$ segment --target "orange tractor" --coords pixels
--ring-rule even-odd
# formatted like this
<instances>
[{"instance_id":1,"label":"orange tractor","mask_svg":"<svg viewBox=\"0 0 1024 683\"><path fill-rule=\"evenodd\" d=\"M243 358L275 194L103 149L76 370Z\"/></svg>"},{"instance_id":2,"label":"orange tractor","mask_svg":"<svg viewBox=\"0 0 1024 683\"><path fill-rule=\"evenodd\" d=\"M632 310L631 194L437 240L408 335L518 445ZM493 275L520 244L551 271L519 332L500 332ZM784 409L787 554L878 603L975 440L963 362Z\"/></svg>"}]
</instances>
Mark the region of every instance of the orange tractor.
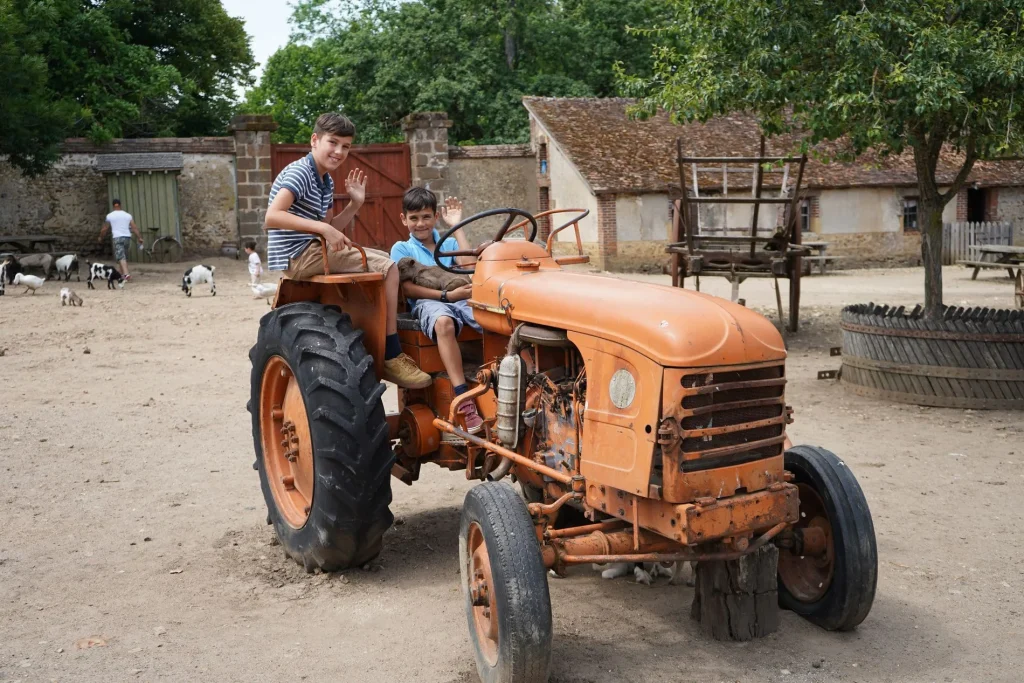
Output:
<instances>
[{"instance_id":1,"label":"orange tractor","mask_svg":"<svg viewBox=\"0 0 1024 683\"><path fill-rule=\"evenodd\" d=\"M697 292L594 275L563 268L585 262L577 223L587 212L561 209L534 216L518 209L499 209L469 217L440 238L435 256L472 255L473 266L443 266L450 271L472 273L472 310L484 333L465 327L458 338L468 367L477 366L470 391L455 397L434 343L405 315L398 320L402 346L435 381L427 389L399 391L399 412L386 415L378 372L384 353L385 309L382 277L377 273L327 274L304 281L282 279L273 310L261 319L257 343L252 349L251 406L256 463L269 515L285 551L309 570L336 570L365 564L380 553L384 534L391 525L391 477L412 485L424 463L432 463L484 482L468 491L462 513L459 546L462 592L478 668L482 681L546 681L553 632L546 570L563 575L571 565L614 562L731 561L772 543L778 547L778 603L829 630L851 630L868 615L876 589L877 555L870 513L860 486L841 460L821 447L790 446L784 430L791 417L784 398L786 349L778 331L766 318L739 305ZM471 252L444 253L439 248L455 230L497 215L506 217L494 238ZM574 214L543 243L535 243L538 216L570 212ZM458 406L475 399L486 425L477 435L466 432ZM574 227L578 255L557 257L551 251L556 233ZM520 228L527 239L507 239Z\"/></svg>"}]
</instances>

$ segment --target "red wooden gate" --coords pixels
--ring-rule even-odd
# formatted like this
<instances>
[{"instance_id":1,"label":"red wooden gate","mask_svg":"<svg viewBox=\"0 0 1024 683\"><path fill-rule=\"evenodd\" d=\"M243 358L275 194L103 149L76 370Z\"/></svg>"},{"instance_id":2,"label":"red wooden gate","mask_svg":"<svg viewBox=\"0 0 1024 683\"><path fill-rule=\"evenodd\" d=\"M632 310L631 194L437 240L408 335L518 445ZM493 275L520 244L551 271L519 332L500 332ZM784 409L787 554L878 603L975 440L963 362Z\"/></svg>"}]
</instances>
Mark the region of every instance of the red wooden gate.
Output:
<instances>
[{"instance_id":1,"label":"red wooden gate","mask_svg":"<svg viewBox=\"0 0 1024 683\"><path fill-rule=\"evenodd\" d=\"M348 235L358 244L388 251L395 242L408 239L408 231L401 225L402 195L411 185L411 169L409 148L405 143L353 146L344 164L332 174L335 184L335 208L338 212L347 204L348 198L343 181L351 169L360 169L368 175L366 201L358 213L353 231ZM276 178L279 172L288 164L305 156L310 150L309 145L283 144L273 144L272 149L272 177Z\"/></svg>"}]
</instances>

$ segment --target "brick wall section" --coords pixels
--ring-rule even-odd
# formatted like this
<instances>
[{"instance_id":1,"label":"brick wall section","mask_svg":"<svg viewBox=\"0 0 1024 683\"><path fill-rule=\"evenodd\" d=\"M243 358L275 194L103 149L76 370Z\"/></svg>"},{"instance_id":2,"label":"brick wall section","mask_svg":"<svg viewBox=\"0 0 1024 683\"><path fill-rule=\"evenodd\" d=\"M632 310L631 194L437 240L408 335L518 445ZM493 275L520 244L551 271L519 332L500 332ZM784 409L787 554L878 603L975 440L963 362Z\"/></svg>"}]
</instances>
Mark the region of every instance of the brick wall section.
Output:
<instances>
[{"instance_id":1,"label":"brick wall section","mask_svg":"<svg viewBox=\"0 0 1024 683\"><path fill-rule=\"evenodd\" d=\"M234 149L236 156L238 211L238 234L243 239L251 237L257 240L261 245L265 243L263 229L271 184L271 148L270 135L278 126L269 115L240 115L232 118L229 130L234 134Z\"/></svg>"},{"instance_id":2,"label":"brick wall section","mask_svg":"<svg viewBox=\"0 0 1024 683\"><path fill-rule=\"evenodd\" d=\"M966 188L961 188L956 197L956 220L959 222L963 222L967 221L968 215L968 211L967 192Z\"/></svg>"},{"instance_id":3,"label":"brick wall section","mask_svg":"<svg viewBox=\"0 0 1024 683\"><path fill-rule=\"evenodd\" d=\"M602 258L613 257L617 254L617 238L618 232L616 202L617 196L613 194L603 194L598 196L598 253Z\"/></svg>"},{"instance_id":4,"label":"brick wall section","mask_svg":"<svg viewBox=\"0 0 1024 683\"><path fill-rule=\"evenodd\" d=\"M418 112L407 116L401 121L406 140L410 148L412 185L429 188L442 200L448 195L448 170L449 160L448 129L452 124L444 112Z\"/></svg>"}]
</instances>

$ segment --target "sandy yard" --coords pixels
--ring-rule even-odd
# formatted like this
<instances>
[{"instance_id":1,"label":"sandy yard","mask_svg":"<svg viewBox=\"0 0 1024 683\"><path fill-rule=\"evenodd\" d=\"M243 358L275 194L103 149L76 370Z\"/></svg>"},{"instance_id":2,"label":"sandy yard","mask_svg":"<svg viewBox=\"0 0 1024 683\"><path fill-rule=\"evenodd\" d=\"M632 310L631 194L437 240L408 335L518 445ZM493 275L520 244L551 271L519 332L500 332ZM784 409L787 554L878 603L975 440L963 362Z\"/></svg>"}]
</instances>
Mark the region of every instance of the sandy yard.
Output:
<instances>
[{"instance_id":1,"label":"sandy yard","mask_svg":"<svg viewBox=\"0 0 1024 683\"><path fill-rule=\"evenodd\" d=\"M0 435L0 681L418 681L443 683L476 680L458 583L457 532L460 504L469 486L461 474L430 468L413 488L395 482L393 511L401 522L388 533L380 571L308 576L275 545L255 471L248 412L249 349L267 304L251 298L243 262L215 258L219 291L214 299L201 286L190 300L180 291L181 266L142 266L124 292L73 285L86 301L82 309L61 308L54 281L33 297L9 288L0 303L0 372L4 378ZM879 539L878 593L870 617L852 634L827 633L785 612L778 633L755 643L723 644L705 639L688 616L692 588L603 580L587 566L551 583L555 634L552 682L652 681L1018 681L1024 679L1024 556L1018 540L1024 520L1024 421L1021 414L918 408L853 397L834 381L816 381L817 370L839 367L827 347L839 344L838 311L845 302L915 303L923 291L921 270L845 271L804 281L804 329L790 339L788 402L795 407L792 441L824 445L842 455L864 486ZM973 283L965 270L950 268L945 273L947 302L1004 307L1012 305L1012 285L1000 274L983 274ZM750 281L740 288L749 306L774 306L774 296L766 282ZM704 280L705 291L729 295L724 280ZM106 645L77 649L77 640L99 638Z\"/></svg>"}]
</instances>

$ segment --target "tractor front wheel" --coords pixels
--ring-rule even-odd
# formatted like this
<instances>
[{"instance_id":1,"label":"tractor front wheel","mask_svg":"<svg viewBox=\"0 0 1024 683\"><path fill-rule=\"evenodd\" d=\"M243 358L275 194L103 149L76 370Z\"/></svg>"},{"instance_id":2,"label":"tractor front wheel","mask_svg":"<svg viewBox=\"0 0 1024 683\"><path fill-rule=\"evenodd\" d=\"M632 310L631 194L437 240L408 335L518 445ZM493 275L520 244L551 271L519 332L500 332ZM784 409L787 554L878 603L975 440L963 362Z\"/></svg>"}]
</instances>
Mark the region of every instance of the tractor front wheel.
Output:
<instances>
[{"instance_id":1,"label":"tractor front wheel","mask_svg":"<svg viewBox=\"0 0 1024 683\"><path fill-rule=\"evenodd\" d=\"M273 310L261 319L257 342L250 352L252 431L261 486L271 522L287 554L311 572L318 568L327 572L364 564L380 553L384 533L392 525L390 472L394 460L381 397L386 388L376 378L372 357L363 348L361 331L353 328L350 318L335 308L304 301Z\"/></svg>"},{"instance_id":2,"label":"tractor front wheel","mask_svg":"<svg viewBox=\"0 0 1024 683\"><path fill-rule=\"evenodd\" d=\"M872 607L877 581L877 550L872 520L865 496L854 476L844 462L830 451L818 447L801 445L785 451L785 469L794 475L793 483L799 488L800 517L793 529L802 542L792 548L780 548L778 564L779 605L828 630L850 631L865 619Z\"/></svg>"},{"instance_id":3,"label":"tractor front wheel","mask_svg":"<svg viewBox=\"0 0 1024 683\"><path fill-rule=\"evenodd\" d=\"M547 579L534 527L524 502L509 485L498 482L487 482L472 488L465 498L460 528L459 549L462 585L469 630L480 678L485 683L532 683L547 681L551 657L552 635L552 619Z\"/></svg>"}]
</instances>

